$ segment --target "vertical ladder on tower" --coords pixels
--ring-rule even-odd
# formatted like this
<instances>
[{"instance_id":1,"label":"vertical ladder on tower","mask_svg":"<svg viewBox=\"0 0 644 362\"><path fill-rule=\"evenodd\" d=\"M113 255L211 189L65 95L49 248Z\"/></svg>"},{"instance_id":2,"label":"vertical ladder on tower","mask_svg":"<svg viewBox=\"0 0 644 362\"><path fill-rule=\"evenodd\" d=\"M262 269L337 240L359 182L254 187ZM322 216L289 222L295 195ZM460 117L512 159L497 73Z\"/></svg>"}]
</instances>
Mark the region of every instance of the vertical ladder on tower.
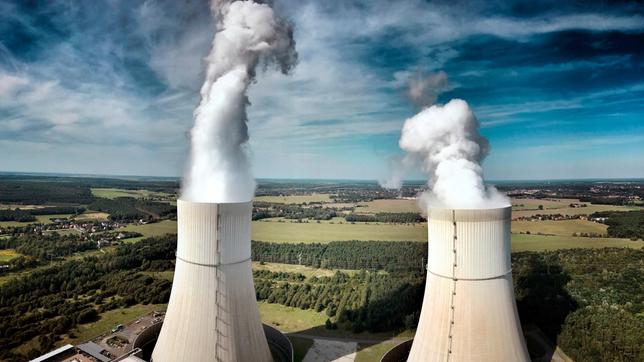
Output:
<instances>
[{"instance_id":1,"label":"vertical ladder on tower","mask_svg":"<svg viewBox=\"0 0 644 362\"><path fill-rule=\"evenodd\" d=\"M446 356L446 361L449 362L452 354L453 342L453 332L455 313L455 304L456 288L457 280L456 276L457 260L457 250L456 246L457 242L457 226L455 214L455 210L452 210L453 232L452 254L453 258L452 267L452 273L451 277L452 281L452 285L450 299L450 320L448 332L448 352Z\"/></svg>"},{"instance_id":2,"label":"vertical ladder on tower","mask_svg":"<svg viewBox=\"0 0 644 362\"><path fill-rule=\"evenodd\" d=\"M220 268L221 268L220 234L220 216L219 209L217 209L216 224L217 229L216 232L217 237L216 240L216 258L215 275L216 279L215 300L216 309L215 328L215 358L217 362L223 362L224 358L219 352L225 348L221 344L221 328L220 324L221 322L220 315L222 311L221 303L222 295L220 292L221 283L222 283Z\"/></svg>"}]
</instances>

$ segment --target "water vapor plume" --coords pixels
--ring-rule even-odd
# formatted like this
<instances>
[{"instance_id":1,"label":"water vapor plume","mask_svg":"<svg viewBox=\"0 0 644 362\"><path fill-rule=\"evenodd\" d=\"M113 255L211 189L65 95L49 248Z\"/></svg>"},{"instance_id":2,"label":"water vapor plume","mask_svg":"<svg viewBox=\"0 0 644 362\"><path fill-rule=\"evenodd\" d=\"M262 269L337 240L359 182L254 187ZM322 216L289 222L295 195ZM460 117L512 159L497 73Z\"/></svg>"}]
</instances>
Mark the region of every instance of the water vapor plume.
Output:
<instances>
[{"instance_id":1,"label":"water vapor plume","mask_svg":"<svg viewBox=\"0 0 644 362\"><path fill-rule=\"evenodd\" d=\"M205 80L201 90L201 101L194 113L194 126L190 133L191 143L190 160L185 174L182 195L184 199L195 202L246 202L253 198L255 182L250 170L248 143L249 139L246 108L250 103L247 96L248 88L255 78L256 69L260 62L266 67L273 65L284 74L288 73L297 61L292 28L289 23L277 16L270 6L250 1L234 1L212 0L211 9L216 19L217 31L214 38L212 48L206 59L207 67Z\"/></svg>"},{"instance_id":2,"label":"water vapor plume","mask_svg":"<svg viewBox=\"0 0 644 362\"><path fill-rule=\"evenodd\" d=\"M447 75L444 71L432 72L419 71L414 72L410 71L402 71L394 73L394 86L405 89L405 93L412 103L419 107L426 107L435 103L439 95L444 92L452 89Z\"/></svg>"},{"instance_id":3,"label":"water vapor plume","mask_svg":"<svg viewBox=\"0 0 644 362\"><path fill-rule=\"evenodd\" d=\"M479 133L479 122L466 102L459 99L454 99L444 105L434 105L424 109L419 113L405 121L399 142L401 149L421 160L422 167L429 178L428 185L430 189L421 196L421 204L426 211L428 205L435 207L462 208L486 208L503 207L510 204L509 200L494 188L485 186L483 179L483 170L480 164L489 152L489 141Z\"/></svg>"}]
</instances>

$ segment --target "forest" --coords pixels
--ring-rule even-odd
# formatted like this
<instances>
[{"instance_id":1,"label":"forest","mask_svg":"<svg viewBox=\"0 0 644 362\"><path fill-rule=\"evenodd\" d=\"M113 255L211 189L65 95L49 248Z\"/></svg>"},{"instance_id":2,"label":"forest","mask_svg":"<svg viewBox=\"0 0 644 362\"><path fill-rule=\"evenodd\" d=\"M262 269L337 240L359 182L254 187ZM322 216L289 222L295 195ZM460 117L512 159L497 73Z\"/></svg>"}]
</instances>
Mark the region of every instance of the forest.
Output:
<instances>
[{"instance_id":1,"label":"forest","mask_svg":"<svg viewBox=\"0 0 644 362\"><path fill-rule=\"evenodd\" d=\"M176 217L176 206L167 203L142 200L129 197L119 197L114 199L98 198L92 203L88 205L89 209L105 212L110 214L109 219L113 221L129 222L141 220L151 220L159 218L167 218Z\"/></svg>"},{"instance_id":2,"label":"forest","mask_svg":"<svg viewBox=\"0 0 644 362\"><path fill-rule=\"evenodd\" d=\"M422 222L427 220L419 213L408 212L400 213L386 213L376 213L375 215L361 214L357 214L353 213L345 216L345 220L348 222L372 222L395 223L417 223Z\"/></svg>"},{"instance_id":3,"label":"forest","mask_svg":"<svg viewBox=\"0 0 644 362\"><path fill-rule=\"evenodd\" d=\"M598 212L591 215L591 217L604 217L608 219L605 222L608 226L607 232L609 237L622 238L629 238L635 240L640 239L644 240L644 211L638 211L618 212Z\"/></svg>"},{"instance_id":4,"label":"forest","mask_svg":"<svg viewBox=\"0 0 644 362\"><path fill-rule=\"evenodd\" d=\"M355 269L397 271L424 271L427 258L427 244L418 242L357 241L339 241L327 243L273 243L257 241L252 241L252 259L258 261L292 264L299 264L317 268L340 269Z\"/></svg>"}]
</instances>

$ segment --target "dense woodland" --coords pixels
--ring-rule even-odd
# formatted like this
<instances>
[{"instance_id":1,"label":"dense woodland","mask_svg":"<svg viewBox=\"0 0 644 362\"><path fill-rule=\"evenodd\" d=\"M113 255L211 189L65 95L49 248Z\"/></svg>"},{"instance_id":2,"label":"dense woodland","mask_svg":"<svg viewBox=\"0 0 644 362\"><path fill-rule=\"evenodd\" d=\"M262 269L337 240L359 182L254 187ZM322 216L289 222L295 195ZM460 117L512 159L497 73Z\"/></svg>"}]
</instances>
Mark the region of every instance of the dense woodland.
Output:
<instances>
[{"instance_id":1,"label":"dense woodland","mask_svg":"<svg viewBox=\"0 0 644 362\"><path fill-rule=\"evenodd\" d=\"M417 223L422 222L427 220L419 213L406 212L404 213L377 213L374 215L363 214L359 214L353 213L345 216L345 220L348 222L372 222L395 223Z\"/></svg>"},{"instance_id":2,"label":"dense woodland","mask_svg":"<svg viewBox=\"0 0 644 362\"><path fill-rule=\"evenodd\" d=\"M592 217L606 217L607 219L605 222L608 226L607 232L609 237L624 238L630 238L634 240L640 239L644 240L644 211L631 211L627 212L598 212L593 214Z\"/></svg>"},{"instance_id":3,"label":"dense woodland","mask_svg":"<svg viewBox=\"0 0 644 362\"><path fill-rule=\"evenodd\" d=\"M36 204L59 203L80 204L84 204L92 202L94 198L89 187L76 181L64 182L29 182L0 180L0 202L5 203Z\"/></svg>"},{"instance_id":4,"label":"dense woodland","mask_svg":"<svg viewBox=\"0 0 644 362\"><path fill-rule=\"evenodd\" d=\"M281 217L289 219L329 220L336 216L340 213L340 209L331 207L323 207L319 204L305 205L275 203L263 202L259 201L253 203L253 209L252 220L259 220L267 218Z\"/></svg>"},{"instance_id":5,"label":"dense woodland","mask_svg":"<svg viewBox=\"0 0 644 362\"><path fill-rule=\"evenodd\" d=\"M424 266L427 261L427 244L418 242L355 241L339 241L327 243L273 243L257 241L252 241L252 259L258 261L305 265L317 268L383 270L390 271L424 271Z\"/></svg>"},{"instance_id":6,"label":"dense woodland","mask_svg":"<svg viewBox=\"0 0 644 362\"><path fill-rule=\"evenodd\" d=\"M120 197L114 199L98 198L92 203L88 205L89 209L105 212L110 214L109 219L115 221L130 222L140 220L152 220L158 218L168 218L176 216L176 206L167 203L141 200L129 197Z\"/></svg>"},{"instance_id":7,"label":"dense woodland","mask_svg":"<svg viewBox=\"0 0 644 362\"><path fill-rule=\"evenodd\" d=\"M66 214L70 214L74 215L79 214L85 211L85 208L79 207L60 207L46 207L30 209L22 209L18 208L12 209L0 209L0 221L32 222L37 220L34 215L43 215Z\"/></svg>"}]
</instances>

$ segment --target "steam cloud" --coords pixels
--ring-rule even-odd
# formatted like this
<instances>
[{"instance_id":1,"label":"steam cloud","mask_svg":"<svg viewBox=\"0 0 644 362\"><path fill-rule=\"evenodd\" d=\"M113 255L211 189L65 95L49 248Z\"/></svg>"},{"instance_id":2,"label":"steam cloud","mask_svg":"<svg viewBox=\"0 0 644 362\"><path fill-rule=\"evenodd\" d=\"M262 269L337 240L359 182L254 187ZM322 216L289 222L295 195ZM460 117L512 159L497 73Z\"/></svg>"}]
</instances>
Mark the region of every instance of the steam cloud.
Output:
<instances>
[{"instance_id":1,"label":"steam cloud","mask_svg":"<svg viewBox=\"0 0 644 362\"><path fill-rule=\"evenodd\" d=\"M194 113L194 126L191 131L191 145L190 162L185 175L182 195L184 199L195 202L243 202L252 200L255 187L255 182L250 170L248 154L248 132L246 107L250 104L246 93L249 86L254 80L257 66L262 61L266 66L274 65L284 74L288 73L298 60L291 26L276 15L268 5L247 1L237 1L233 2L214 0L210 6L217 21L217 29L210 54L206 57L207 65L206 79L201 89L201 101Z\"/></svg>"},{"instance_id":2,"label":"steam cloud","mask_svg":"<svg viewBox=\"0 0 644 362\"><path fill-rule=\"evenodd\" d=\"M503 207L511 204L507 198L492 187L486 187L483 181L481 163L489 151L489 141L479 133L480 124L466 102L459 99L454 99L444 105L434 105L424 109L419 113L405 121L399 142L400 148L409 153L407 156L421 161L423 169L429 176L428 184L430 189L421 196L421 203L426 210L427 205L454 208L484 208Z\"/></svg>"}]
</instances>

